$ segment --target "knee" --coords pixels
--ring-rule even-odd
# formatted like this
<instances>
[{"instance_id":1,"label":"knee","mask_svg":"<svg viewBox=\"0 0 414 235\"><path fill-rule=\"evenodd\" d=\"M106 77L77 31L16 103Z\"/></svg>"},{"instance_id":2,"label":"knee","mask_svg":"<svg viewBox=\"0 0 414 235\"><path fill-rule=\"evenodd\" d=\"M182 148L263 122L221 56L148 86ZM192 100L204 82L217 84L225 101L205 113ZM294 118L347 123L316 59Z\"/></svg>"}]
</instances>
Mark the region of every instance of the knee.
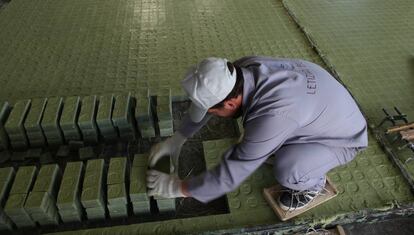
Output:
<instances>
[{"instance_id":1,"label":"knee","mask_svg":"<svg viewBox=\"0 0 414 235\"><path fill-rule=\"evenodd\" d=\"M306 170L305 172L300 162L290 162L290 165L279 164L275 164L273 172L274 172L274 176L277 182L281 185L288 188L296 190L304 190L310 188L314 182L313 183L313 179L311 179L309 174L306 174Z\"/></svg>"},{"instance_id":2,"label":"knee","mask_svg":"<svg viewBox=\"0 0 414 235\"><path fill-rule=\"evenodd\" d=\"M292 184L294 184L295 173L294 166L284 166L286 165L279 163L281 162L278 162L274 164L273 169L274 176L277 182L282 185L286 187L288 187Z\"/></svg>"}]
</instances>

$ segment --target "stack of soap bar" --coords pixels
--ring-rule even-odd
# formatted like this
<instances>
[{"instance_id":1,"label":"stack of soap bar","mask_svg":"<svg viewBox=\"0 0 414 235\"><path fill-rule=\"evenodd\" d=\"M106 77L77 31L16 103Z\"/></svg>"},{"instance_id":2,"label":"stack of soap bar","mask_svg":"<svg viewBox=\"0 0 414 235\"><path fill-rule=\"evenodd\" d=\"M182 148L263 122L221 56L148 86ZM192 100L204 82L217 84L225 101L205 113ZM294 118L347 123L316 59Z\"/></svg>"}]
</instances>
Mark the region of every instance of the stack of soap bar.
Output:
<instances>
[{"instance_id":1,"label":"stack of soap bar","mask_svg":"<svg viewBox=\"0 0 414 235\"><path fill-rule=\"evenodd\" d=\"M4 126L10 113L11 109L11 108L8 102L4 102L0 108L1 108L0 111L0 151L8 149L9 143L9 139L6 133Z\"/></svg>"},{"instance_id":2,"label":"stack of soap bar","mask_svg":"<svg viewBox=\"0 0 414 235\"><path fill-rule=\"evenodd\" d=\"M5 125L5 129L7 134L9 138L10 144L13 149L24 149L28 147L28 142L26 132L24 128L24 123L29 109L31 104L30 100L23 101L18 101L13 107Z\"/></svg>"},{"instance_id":3,"label":"stack of soap bar","mask_svg":"<svg viewBox=\"0 0 414 235\"><path fill-rule=\"evenodd\" d=\"M62 174L60 169L57 164L51 164L49 165L45 165L41 167L34 186L28 197L24 207L25 209L32 219L32 220L38 222L41 226L52 225L56 225L59 223L60 219L56 205L56 201L58 188L58 185L60 182Z\"/></svg>"},{"instance_id":4,"label":"stack of soap bar","mask_svg":"<svg viewBox=\"0 0 414 235\"><path fill-rule=\"evenodd\" d=\"M40 99L32 99L31 102L31 107L29 111L25 122L24 125L28 139L29 142L31 147L42 147L46 146L46 141L41 124L41 123L43 116L44 111L47 103L47 99L42 99L38 98Z\"/></svg>"},{"instance_id":5,"label":"stack of soap bar","mask_svg":"<svg viewBox=\"0 0 414 235\"><path fill-rule=\"evenodd\" d=\"M79 114L78 124L81 131L83 137L83 141L86 143L97 143L98 141L98 131L95 119L96 118L97 106L97 101L96 96L87 96L82 99L80 115Z\"/></svg>"},{"instance_id":6,"label":"stack of soap bar","mask_svg":"<svg viewBox=\"0 0 414 235\"><path fill-rule=\"evenodd\" d=\"M13 182L15 176L15 172L14 168L10 167L6 167L8 168L0 168L0 231L3 230L11 230L13 225L11 224L13 224L9 217L4 213L3 209L4 207Z\"/></svg>"},{"instance_id":7,"label":"stack of soap bar","mask_svg":"<svg viewBox=\"0 0 414 235\"><path fill-rule=\"evenodd\" d=\"M115 101L115 106L113 111L112 120L114 125L118 131L120 138L124 140L133 140L135 136L135 130L132 118L132 111L134 106L133 101L131 94L125 94L121 95L117 95Z\"/></svg>"},{"instance_id":8,"label":"stack of soap bar","mask_svg":"<svg viewBox=\"0 0 414 235\"><path fill-rule=\"evenodd\" d=\"M83 185L82 192L81 200L82 204L85 209L88 220L105 219L106 211L106 202L104 192L104 178L105 172L103 159L96 159L92 160L88 160L87 163Z\"/></svg>"},{"instance_id":9,"label":"stack of soap bar","mask_svg":"<svg viewBox=\"0 0 414 235\"><path fill-rule=\"evenodd\" d=\"M37 168L34 166L26 166L24 167L20 167L17 172L5 206L4 210L6 214L14 223L18 228L28 228L35 227L36 225L24 208L25 203L29 193L33 185L35 177L37 173Z\"/></svg>"},{"instance_id":10,"label":"stack of soap bar","mask_svg":"<svg viewBox=\"0 0 414 235\"><path fill-rule=\"evenodd\" d=\"M158 124L160 132L160 136L171 136L173 133L173 125L172 108L171 91L172 90L168 89L164 92L160 92L157 97L157 109Z\"/></svg>"},{"instance_id":11,"label":"stack of soap bar","mask_svg":"<svg viewBox=\"0 0 414 235\"><path fill-rule=\"evenodd\" d=\"M112 115L114 106L114 102L115 100L113 95L108 95L104 96L100 96L99 102L99 106L97 115L96 120L99 130L100 134L106 141L110 140L114 140L118 138L117 130L115 128L112 121Z\"/></svg>"},{"instance_id":12,"label":"stack of soap bar","mask_svg":"<svg viewBox=\"0 0 414 235\"><path fill-rule=\"evenodd\" d=\"M81 138L80 130L78 124L78 118L80 110L80 97L76 96L74 97L69 97L64 100L64 105L61 118L60 121L60 125L64 135L64 137L67 142L74 141L79 141L83 138Z\"/></svg>"},{"instance_id":13,"label":"stack of soap bar","mask_svg":"<svg viewBox=\"0 0 414 235\"><path fill-rule=\"evenodd\" d=\"M136 93L135 96L136 100L135 119L137 123L138 127L140 133L142 138L148 138L155 137L155 132L152 112L151 109L151 104L150 99L149 92L148 88L141 93Z\"/></svg>"},{"instance_id":14,"label":"stack of soap bar","mask_svg":"<svg viewBox=\"0 0 414 235\"><path fill-rule=\"evenodd\" d=\"M81 204L80 197L80 187L83 181L84 171L84 166L83 162L80 161L76 162L68 162L66 165L62 180L60 187L57 201L57 205L61 218L64 223L77 222L81 222L83 214L83 208Z\"/></svg>"},{"instance_id":15,"label":"stack of soap bar","mask_svg":"<svg viewBox=\"0 0 414 235\"><path fill-rule=\"evenodd\" d=\"M136 154L134 157L130 177L130 184L129 191L130 199L133 207L134 215L149 214L150 212L150 203L149 199L147 195L146 184L146 173L147 169L148 155L144 154Z\"/></svg>"},{"instance_id":16,"label":"stack of soap bar","mask_svg":"<svg viewBox=\"0 0 414 235\"><path fill-rule=\"evenodd\" d=\"M63 98L59 97L52 97L54 98L49 98L45 109L43 119L41 123L42 128L46 137L47 141L49 145L60 145L65 142L64 141L63 134L60 127L59 122L63 106Z\"/></svg>"},{"instance_id":17,"label":"stack of soap bar","mask_svg":"<svg viewBox=\"0 0 414 235\"><path fill-rule=\"evenodd\" d=\"M115 158L111 158L108 170L107 179L107 190L108 208L111 218L118 218L127 217L128 215L127 206L128 208L128 200L126 186L126 182L128 182L129 172L129 162L126 157L117 157Z\"/></svg>"},{"instance_id":18,"label":"stack of soap bar","mask_svg":"<svg viewBox=\"0 0 414 235\"><path fill-rule=\"evenodd\" d=\"M175 198L165 198L158 196L154 196L155 201L156 200L159 211L161 213L175 212L176 209ZM170 159L169 157L165 157L160 159L154 167L155 170L166 173L166 174L170 174Z\"/></svg>"}]
</instances>

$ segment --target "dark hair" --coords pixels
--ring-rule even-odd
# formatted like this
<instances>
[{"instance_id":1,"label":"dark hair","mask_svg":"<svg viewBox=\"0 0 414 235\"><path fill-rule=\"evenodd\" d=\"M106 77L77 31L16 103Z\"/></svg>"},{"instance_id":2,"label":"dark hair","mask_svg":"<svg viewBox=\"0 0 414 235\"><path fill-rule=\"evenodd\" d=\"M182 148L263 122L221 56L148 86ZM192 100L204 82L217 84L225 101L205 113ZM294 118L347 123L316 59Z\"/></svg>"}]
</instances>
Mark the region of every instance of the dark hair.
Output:
<instances>
[{"instance_id":1,"label":"dark hair","mask_svg":"<svg viewBox=\"0 0 414 235\"><path fill-rule=\"evenodd\" d=\"M212 107L210 108L220 108L224 106L224 102L231 99L236 97L242 94L243 90L244 80L243 75L241 71L240 67L236 66L229 62L227 62L227 66L231 74L235 69L236 71L236 82L232 90L226 97L224 100L218 103Z\"/></svg>"}]
</instances>

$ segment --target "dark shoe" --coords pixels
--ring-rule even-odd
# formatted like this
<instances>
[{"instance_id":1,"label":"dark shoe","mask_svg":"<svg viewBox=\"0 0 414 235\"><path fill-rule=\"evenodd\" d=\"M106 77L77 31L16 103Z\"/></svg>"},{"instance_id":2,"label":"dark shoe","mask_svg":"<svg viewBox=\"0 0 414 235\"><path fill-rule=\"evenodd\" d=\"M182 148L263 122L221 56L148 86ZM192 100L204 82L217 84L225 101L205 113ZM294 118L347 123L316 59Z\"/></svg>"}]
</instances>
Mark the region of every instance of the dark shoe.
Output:
<instances>
[{"instance_id":1,"label":"dark shoe","mask_svg":"<svg viewBox=\"0 0 414 235\"><path fill-rule=\"evenodd\" d=\"M288 211L292 211L301 209L305 207L311 203L321 192L317 191L312 191L308 190L300 191L289 189L285 189L287 190L283 191L278 200L279 205L283 210Z\"/></svg>"}]
</instances>

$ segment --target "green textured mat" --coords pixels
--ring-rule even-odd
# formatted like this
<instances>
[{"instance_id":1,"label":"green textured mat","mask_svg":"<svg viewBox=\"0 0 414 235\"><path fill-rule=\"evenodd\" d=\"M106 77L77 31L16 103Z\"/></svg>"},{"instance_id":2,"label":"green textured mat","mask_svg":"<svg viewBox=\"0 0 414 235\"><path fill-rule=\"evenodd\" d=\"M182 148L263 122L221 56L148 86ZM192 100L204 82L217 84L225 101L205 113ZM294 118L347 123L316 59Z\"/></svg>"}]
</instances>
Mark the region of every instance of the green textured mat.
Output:
<instances>
[{"instance_id":1,"label":"green textured mat","mask_svg":"<svg viewBox=\"0 0 414 235\"><path fill-rule=\"evenodd\" d=\"M313 51L301 33L286 14L280 1L268 0L261 1L249 0L220 0L204 1L188 0L176 1L154 0L77 0L71 1L35 0L31 1L13 0L0 13L0 100L16 101L17 99L58 96L91 95L126 92L148 87L155 93L161 88L170 87L175 96L184 94L179 83L190 66L209 56L217 56L232 59L251 54L302 58L320 63L320 59Z\"/></svg>"},{"instance_id":2,"label":"green textured mat","mask_svg":"<svg viewBox=\"0 0 414 235\"><path fill-rule=\"evenodd\" d=\"M311 42L316 48L326 63L338 76L348 88L357 100L365 114L371 127L376 127L386 115L382 112L382 108L386 108L391 115L395 115L394 106L398 107L403 113L407 114L409 121L414 122L414 3L410 0L398 0L394 1L378 0L345 0L341 1L313 0L304 1L294 0L283 0L284 5L303 30ZM414 161L405 163L406 159L414 156L413 150L398 151L396 146L392 146L393 153L404 171L414 184Z\"/></svg>"},{"instance_id":3,"label":"green textured mat","mask_svg":"<svg viewBox=\"0 0 414 235\"><path fill-rule=\"evenodd\" d=\"M394 1L378 0L309 0L305 1L297 0L284 0L283 3L317 49L324 60L345 84L358 101L366 115L370 124L378 124L384 116L381 108L391 109L396 106L414 120L414 8L412 0L398 0Z\"/></svg>"}]
</instances>

